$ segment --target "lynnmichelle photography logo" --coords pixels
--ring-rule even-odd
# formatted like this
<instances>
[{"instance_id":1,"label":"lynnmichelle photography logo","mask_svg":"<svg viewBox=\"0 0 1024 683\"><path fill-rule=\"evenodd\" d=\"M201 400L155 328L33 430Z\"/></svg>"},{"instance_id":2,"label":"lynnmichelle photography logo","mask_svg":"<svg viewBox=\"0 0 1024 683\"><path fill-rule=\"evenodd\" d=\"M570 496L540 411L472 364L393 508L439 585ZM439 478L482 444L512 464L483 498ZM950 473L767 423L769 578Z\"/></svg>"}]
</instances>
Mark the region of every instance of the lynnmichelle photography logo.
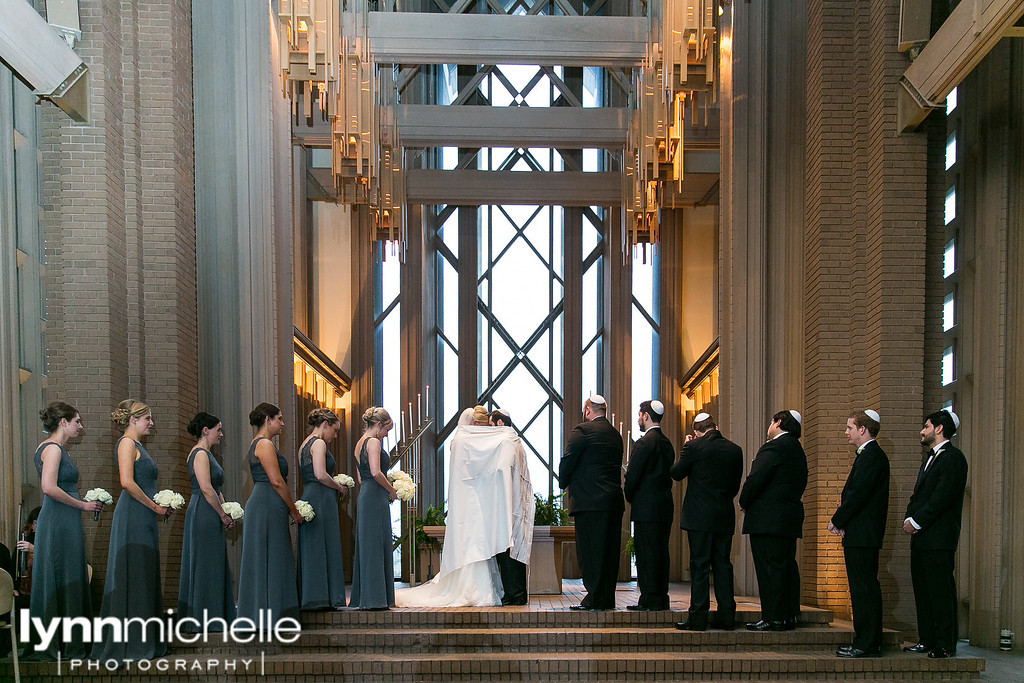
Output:
<instances>
[{"instance_id":1,"label":"lynnmichelle photography logo","mask_svg":"<svg viewBox=\"0 0 1024 683\"><path fill-rule=\"evenodd\" d=\"M30 616L28 609L21 609L19 616L19 641L38 652L46 651L56 642L82 642L88 644L100 642L125 643L130 640L146 642L150 640L187 645L215 645L288 644L296 642L301 634L301 622L291 617L275 619L271 610L260 610L256 621L246 618L237 618L229 622L219 617L211 617L204 609L202 619L190 618L175 619L169 609L167 618L62 617L46 620ZM62 675L64 668L73 673L122 670L136 672L203 674L232 673L264 674L265 651L260 651L257 659L254 652L241 656L205 656L198 654L193 657L167 656L151 660L113 659L104 660L74 659L58 660L58 675Z\"/></svg>"}]
</instances>

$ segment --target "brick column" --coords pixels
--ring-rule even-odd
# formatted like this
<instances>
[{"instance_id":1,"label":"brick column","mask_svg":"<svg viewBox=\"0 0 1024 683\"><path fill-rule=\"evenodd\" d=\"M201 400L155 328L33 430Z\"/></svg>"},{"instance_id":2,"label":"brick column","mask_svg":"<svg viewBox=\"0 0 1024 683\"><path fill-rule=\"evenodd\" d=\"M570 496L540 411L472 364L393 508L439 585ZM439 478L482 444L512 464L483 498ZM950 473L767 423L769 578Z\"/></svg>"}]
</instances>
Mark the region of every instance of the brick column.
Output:
<instances>
[{"instance_id":1,"label":"brick column","mask_svg":"<svg viewBox=\"0 0 1024 683\"><path fill-rule=\"evenodd\" d=\"M804 600L848 615L849 600L840 542L825 531L854 457L842 431L850 409L875 406L883 417L879 443L888 453L892 469L889 530L880 561L888 627L913 622L913 603L909 586L909 545L897 529L920 463L919 428L923 407L927 137L923 134L898 135L896 128L896 98L899 78L908 62L896 49L899 2L892 0L851 3L840 0L813 0L808 3L805 277L804 442L811 474L805 501L808 510L804 548Z\"/></svg>"},{"instance_id":2,"label":"brick column","mask_svg":"<svg viewBox=\"0 0 1024 683\"><path fill-rule=\"evenodd\" d=\"M134 397L151 405L156 425L146 445L160 469L159 487L187 493L189 484L184 462L190 439L183 430L196 409L197 381L194 188L192 119L191 5L183 0L147 0L130 4L106 0L81 3L82 40L75 49L90 67L92 120L87 126L73 126L56 110L45 112L43 133L45 237L47 248L47 331L50 373L47 400L64 399L80 410L88 432L71 450L81 471L81 489L103 486L116 495L120 494L113 444L120 432L109 421L109 412L122 398ZM168 606L176 600L183 514L161 528L164 598ZM98 525L86 520L87 554L94 568L94 593L102 594L111 517L109 510Z\"/></svg>"}]
</instances>

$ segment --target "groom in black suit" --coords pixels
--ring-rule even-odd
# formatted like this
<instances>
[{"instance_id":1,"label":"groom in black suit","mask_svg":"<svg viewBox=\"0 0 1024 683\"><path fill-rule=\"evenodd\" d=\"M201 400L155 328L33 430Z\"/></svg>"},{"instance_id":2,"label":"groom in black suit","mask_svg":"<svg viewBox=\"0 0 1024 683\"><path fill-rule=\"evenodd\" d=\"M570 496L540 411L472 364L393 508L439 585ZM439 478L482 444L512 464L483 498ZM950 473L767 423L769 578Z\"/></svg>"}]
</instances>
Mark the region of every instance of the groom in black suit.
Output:
<instances>
[{"instance_id":1,"label":"groom in black suit","mask_svg":"<svg viewBox=\"0 0 1024 683\"><path fill-rule=\"evenodd\" d=\"M928 456L921 468L907 508L903 530L911 536L911 573L917 613L919 642L903 649L909 652L927 652L930 658L945 658L955 655L958 632L958 605L955 581L955 555L959 538L968 467L964 454L949 441L959 427L959 420L951 410L943 410L928 415L920 433L922 446L928 449Z\"/></svg>"},{"instance_id":2,"label":"groom in black suit","mask_svg":"<svg viewBox=\"0 0 1024 683\"><path fill-rule=\"evenodd\" d=\"M660 423L666 407L660 400L647 400L640 405L636 423L645 434L633 445L625 475L624 494L630 505L630 518L633 524L637 579L640 595L637 604L628 606L629 610L656 611L669 609L669 544L673 514L672 483L669 472L674 456L674 449L670 440L661 432Z\"/></svg>"},{"instance_id":3,"label":"groom in black suit","mask_svg":"<svg viewBox=\"0 0 1024 683\"><path fill-rule=\"evenodd\" d=\"M709 574L713 576L717 606L716 618L710 627L730 630L734 628L736 606L734 596L733 567L731 561L731 550L735 527L735 498L739 490L743 472L743 455L740 447L722 436L712 416L703 412L694 417L693 435L687 435L678 460L671 468L671 477L676 480L688 479L682 506L681 527L686 530L690 553L691 593L687 620L676 624L676 629L699 631L707 629L710 604Z\"/></svg>"},{"instance_id":4,"label":"groom in black suit","mask_svg":"<svg viewBox=\"0 0 1024 683\"><path fill-rule=\"evenodd\" d=\"M590 610L609 610L615 607L614 595L620 555L622 517L625 508L622 487L622 469L623 443L621 436L606 418L607 404L603 397L596 395L586 400L584 407L584 422L572 430L559 465L558 478L559 488L567 490L569 514L574 517L576 549L586 595L573 609Z\"/></svg>"},{"instance_id":5,"label":"groom in black suit","mask_svg":"<svg viewBox=\"0 0 1024 683\"><path fill-rule=\"evenodd\" d=\"M873 657L881 654L883 624L881 587L878 578L879 554L883 541L887 517L890 471L888 458L875 440L880 428L879 414L873 410L858 410L848 417L845 433L850 444L856 448L856 457L841 495L841 503L826 527L832 533L841 536L851 598L855 636L851 645L839 647L837 656L847 658Z\"/></svg>"}]
</instances>

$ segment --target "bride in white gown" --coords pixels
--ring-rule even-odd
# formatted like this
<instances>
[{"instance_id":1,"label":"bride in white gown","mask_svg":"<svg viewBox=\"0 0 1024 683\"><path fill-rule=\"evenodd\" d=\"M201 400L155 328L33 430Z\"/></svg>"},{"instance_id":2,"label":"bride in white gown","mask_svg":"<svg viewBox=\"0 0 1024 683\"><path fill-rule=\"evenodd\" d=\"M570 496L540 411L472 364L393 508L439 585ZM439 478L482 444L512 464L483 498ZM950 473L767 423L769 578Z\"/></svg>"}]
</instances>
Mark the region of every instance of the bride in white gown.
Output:
<instances>
[{"instance_id":1,"label":"bride in white gown","mask_svg":"<svg viewBox=\"0 0 1024 683\"><path fill-rule=\"evenodd\" d=\"M495 556L510 547L512 558L528 564L532 536L534 504L526 458L519 438L511 428L473 425L473 409L467 409L461 416L452 441L448 491L448 514L439 572L432 580L417 587L396 591L395 599L397 607L500 606L503 592Z\"/></svg>"}]
</instances>

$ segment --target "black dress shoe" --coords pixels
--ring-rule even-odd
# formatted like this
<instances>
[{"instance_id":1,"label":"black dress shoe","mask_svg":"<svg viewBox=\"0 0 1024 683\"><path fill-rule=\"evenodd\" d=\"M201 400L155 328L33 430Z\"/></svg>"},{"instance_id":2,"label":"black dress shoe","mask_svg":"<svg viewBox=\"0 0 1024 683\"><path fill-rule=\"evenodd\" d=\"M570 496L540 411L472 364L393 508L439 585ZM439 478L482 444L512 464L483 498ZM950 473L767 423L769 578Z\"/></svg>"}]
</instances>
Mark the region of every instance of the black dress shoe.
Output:
<instances>
[{"instance_id":1,"label":"black dress shoe","mask_svg":"<svg viewBox=\"0 0 1024 683\"><path fill-rule=\"evenodd\" d=\"M854 658L879 657L881 654L880 648L877 648L869 650L864 650L857 648L850 647L848 650L841 647L836 652L836 656L843 658Z\"/></svg>"},{"instance_id":2,"label":"black dress shoe","mask_svg":"<svg viewBox=\"0 0 1024 683\"><path fill-rule=\"evenodd\" d=\"M571 605L570 608L572 610L582 611L586 611L590 609L590 607L582 605L583 604L578 604L574 605Z\"/></svg>"},{"instance_id":3,"label":"black dress shoe","mask_svg":"<svg viewBox=\"0 0 1024 683\"><path fill-rule=\"evenodd\" d=\"M793 630L797 628L799 620L799 616L793 616L785 618L784 622L787 630Z\"/></svg>"},{"instance_id":4,"label":"black dress shoe","mask_svg":"<svg viewBox=\"0 0 1024 683\"><path fill-rule=\"evenodd\" d=\"M841 650L845 650L848 651L854 649L853 645L851 644L843 644L845 645L841 645L837 648L837 652Z\"/></svg>"},{"instance_id":5,"label":"black dress shoe","mask_svg":"<svg viewBox=\"0 0 1024 683\"><path fill-rule=\"evenodd\" d=\"M914 653L925 653L930 651L930 648L920 643L918 643L912 646L906 646L902 648L903 652Z\"/></svg>"},{"instance_id":6,"label":"black dress shoe","mask_svg":"<svg viewBox=\"0 0 1024 683\"><path fill-rule=\"evenodd\" d=\"M746 624L746 629L750 631L755 631L759 632L768 631L782 631L787 630L787 628L784 621L767 621L763 619L755 623L750 623Z\"/></svg>"},{"instance_id":7,"label":"black dress shoe","mask_svg":"<svg viewBox=\"0 0 1024 683\"><path fill-rule=\"evenodd\" d=\"M955 652L950 652L940 647L936 647L928 653L928 657L935 659L949 658L955 655Z\"/></svg>"},{"instance_id":8,"label":"black dress shoe","mask_svg":"<svg viewBox=\"0 0 1024 683\"><path fill-rule=\"evenodd\" d=\"M704 625L694 623L690 621L686 621L682 622L677 622L674 627L678 630L689 631L705 631L707 627Z\"/></svg>"},{"instance_id":9,"label":"black dress shoe","mask_svg":"<svg viewBox=\"0 0 1024 683\"><path fill-rule=\"evenodd\" d=\"M647 607L637 604L632 605L628 605L626 609L633 611L641 611L646 612L655 611Z\"/></svg>"}]
</instances>

